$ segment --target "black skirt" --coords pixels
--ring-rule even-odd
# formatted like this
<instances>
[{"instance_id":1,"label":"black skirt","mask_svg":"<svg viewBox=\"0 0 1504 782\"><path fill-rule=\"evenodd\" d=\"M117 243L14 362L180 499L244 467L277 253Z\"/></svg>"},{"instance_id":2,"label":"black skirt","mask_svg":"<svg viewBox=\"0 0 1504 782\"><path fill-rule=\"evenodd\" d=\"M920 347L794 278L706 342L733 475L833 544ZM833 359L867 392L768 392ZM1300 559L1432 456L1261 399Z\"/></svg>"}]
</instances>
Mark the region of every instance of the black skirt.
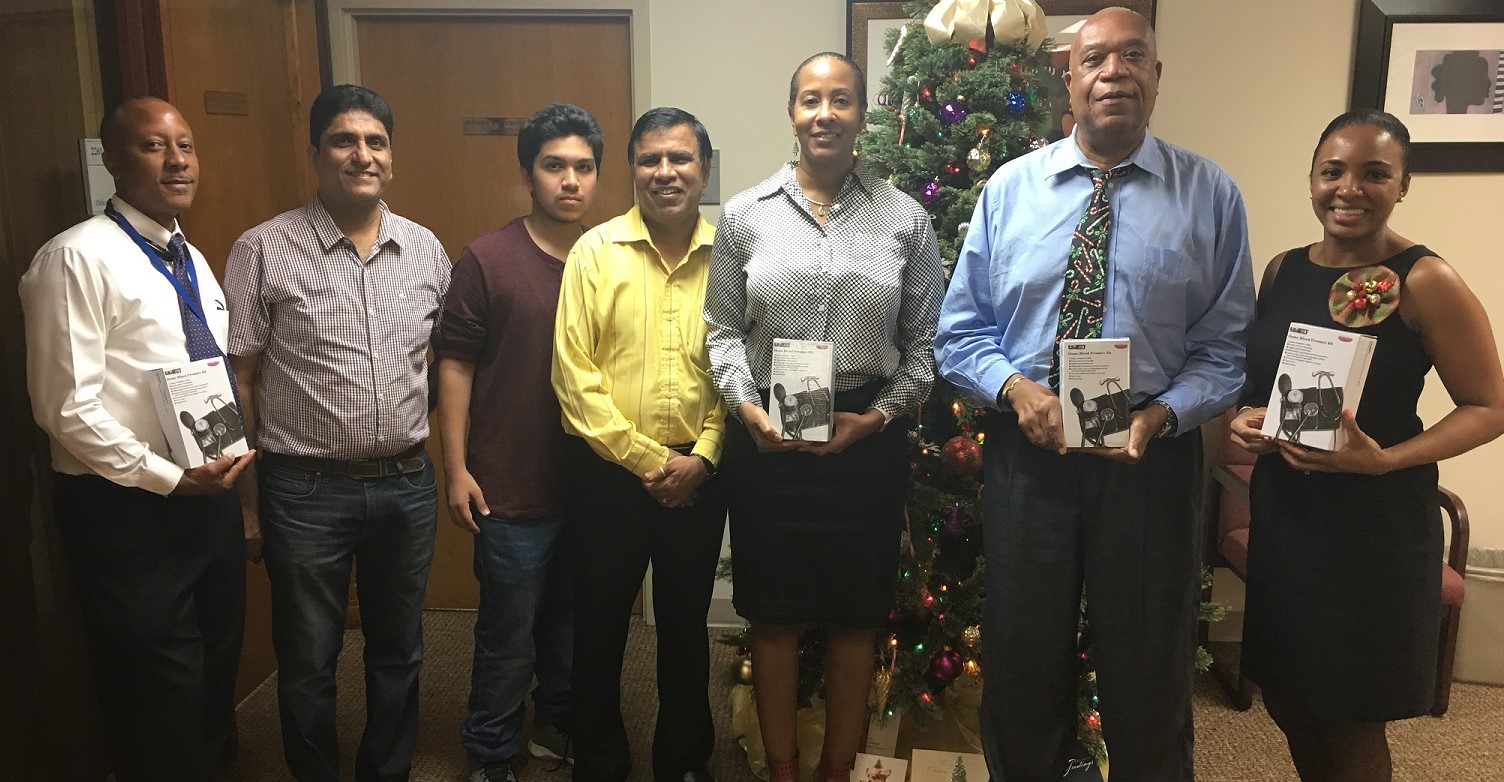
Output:
<instances>
[{"instance_id":1,"label":"black skirt","mask_svg":"<svg viewBox=\"0 0 1504 782\"><path fill-rule=\"evenodd\" d=\"M879 627L893 604L907 485L907 420L895 418L884 430L864 438L838 454L821 456L800 452L760 453L743 423L730 418L720 474L729 493L734 607L741 617L758 624L826 623L847 627ZM835 393L834 410L842 412L865 412L882 384L871 383L852 391Z\"/></svg>"}]
</instances>

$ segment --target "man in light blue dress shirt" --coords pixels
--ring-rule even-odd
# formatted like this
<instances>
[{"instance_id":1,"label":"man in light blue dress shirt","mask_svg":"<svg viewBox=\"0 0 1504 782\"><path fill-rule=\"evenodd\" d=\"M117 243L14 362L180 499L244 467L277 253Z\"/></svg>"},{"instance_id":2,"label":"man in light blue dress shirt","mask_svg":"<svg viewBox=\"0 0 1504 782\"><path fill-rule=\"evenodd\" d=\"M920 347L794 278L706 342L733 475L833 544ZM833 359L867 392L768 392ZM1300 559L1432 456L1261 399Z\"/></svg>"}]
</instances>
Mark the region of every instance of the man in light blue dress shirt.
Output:
<instances>
[{"instance_id":1,"label":"man in light blue dress shirt","mask_svg":"<svg viewBox=\"0 0 1504 782\"><path fill-rule=\"evenodd\" d=\"M1244 205L1237 187L1218 165L1147 133L1161 72L1152 29L1140 15L1116 7L1092 16L1074 40L1066 79L1077 124L1072 136L1007 164L990 179L980 197L945 300L936 340L938 370L965 394L988 408L984 499L988 600L983 628L986 679L982 711L984 748L992 778L1015 782L1059 779L1076 747L1077 605L1085 585L1102 720L1114 782L1192 780L1191 692L1199 598L1198 504L1201 455L1197 426L1232 405L1244 381L1245 338L1253 315L1254 296ZM1127 168L1108 191L1113 218L1107 247L1102 336L1131 339L1131 428L1127 447L1066 452L1059 396L1047 385L1073 233L1094 192L1090 169Z\"/></svg>"}]
</instances>

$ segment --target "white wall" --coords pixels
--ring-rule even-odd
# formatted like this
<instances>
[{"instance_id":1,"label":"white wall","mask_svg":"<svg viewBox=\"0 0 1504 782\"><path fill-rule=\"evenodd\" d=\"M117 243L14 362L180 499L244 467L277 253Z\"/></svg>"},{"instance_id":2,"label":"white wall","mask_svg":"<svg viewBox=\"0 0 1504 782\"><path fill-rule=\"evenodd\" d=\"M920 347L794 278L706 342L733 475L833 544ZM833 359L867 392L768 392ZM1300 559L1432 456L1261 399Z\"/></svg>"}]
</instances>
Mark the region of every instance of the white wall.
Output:
<instances>
[{"instance_id":1,"label":"white wall","mask_svg":"<svg viewBox=\"0 0 1504 782\"><path fill-rule=\"evenodd\" d=\"M1346 109L1353 55L1357 0L1157 0L1160 55L1166 66L1153 125L1156 134L1220 161L1239 182L1248 204L1256 277L1274 253L1319 239L1321 231L1309 207L1306 176L1317 135L1331 118ZM791 155L792 135L786 115L787 79L804 56L826 49L845 51L845 3L840 0L772 0L706 3L701 0L650 0L652 103L685 107L703 119L723 157L722 194L725 198L759 181ZM1457 267L1493 315L1496 335L1504 325L1504 275L1493 270L1499 249L1492 232L1504 194L1504 174L1418 174L1392 221L1399 233L1430 246ZM1498 479L1488 465L1504 462L1504 443L1497 442L1442 464L1442 482L1461 494L1471 510L1473 546L1504 547L1504 501L1494 489ZM1422 402L1422 418L1432 423L1451 409L1444 389L1433 374Z\"/></svg>"},{"instance_id":2,"label":"white wall","mask_svg":"<svg viewBox=\"0 0 1504 782\"><path fill-rule=\"evenodd\" d=\"M779 165L791 159L794 139L786 109L788 81L797 65L810 55L825 50L845 52L845 3L840 0L714 0L650 0L651 92L653 105L673 105L694 113L706 125L714 146L722 152L721 195L723 200L769 176ZM713 222L719 215L719 207L707 207L703 213Z\"/></svg>"}]
</instances>

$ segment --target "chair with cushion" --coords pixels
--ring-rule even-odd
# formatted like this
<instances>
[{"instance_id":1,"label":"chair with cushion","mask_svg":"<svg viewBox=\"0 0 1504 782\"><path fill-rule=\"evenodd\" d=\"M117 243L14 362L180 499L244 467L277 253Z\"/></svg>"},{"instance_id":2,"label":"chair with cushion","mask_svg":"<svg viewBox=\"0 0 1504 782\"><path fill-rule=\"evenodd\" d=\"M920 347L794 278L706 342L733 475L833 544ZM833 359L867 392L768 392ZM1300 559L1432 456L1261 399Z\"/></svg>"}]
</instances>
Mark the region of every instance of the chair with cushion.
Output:
<instances>
[{"instance_id":1,"label":"chair with cushion","mask_svg":"<svg viewBox=\"0 0 1504 782\"><path fill-rule=\"evenodd\" d=\"M1235 413L1230 411L1216 422L1209 468L1211 477L1208 520L1204 548L1204 563L1207 568L1225 568L1246 582L1250 514L1248 489L1255 458L1231 442L1228 426ZM1469 538L1467 507L1456 494L1443 487L1439 491L1439 503L1450 529L1450 543L1446 560L1441 563L1442 589L1442 622L1438 640L1439 652L1435 698L1430 711L1435 716L1442 716L1448 709L1456 645L1456 639L1465 592L1465 580ZM1238 711L1251 707L1253 686L1242 674L1241 665L1214 657L1212 671ZM1203 622L1202 635L1204 642L1207 632Z\"/></svg>"}]
</instances>

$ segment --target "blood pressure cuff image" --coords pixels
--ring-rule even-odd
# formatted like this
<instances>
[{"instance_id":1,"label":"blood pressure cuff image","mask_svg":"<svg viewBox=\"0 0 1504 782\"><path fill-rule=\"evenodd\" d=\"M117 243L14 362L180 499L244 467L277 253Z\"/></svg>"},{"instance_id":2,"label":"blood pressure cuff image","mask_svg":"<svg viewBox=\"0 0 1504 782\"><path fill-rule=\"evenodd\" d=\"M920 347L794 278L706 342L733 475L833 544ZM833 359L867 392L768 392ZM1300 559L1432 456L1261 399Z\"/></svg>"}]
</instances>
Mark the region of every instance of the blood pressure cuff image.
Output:
<instances>
[{"instance_id":1,"label":"blood pressure cuff image","mask_svg":"<svg viewBox=\"0 0 1504 782\"><path fill-rule=\"evenodd\" d=\"M788 393L782 384L774 384L773 393L780 402L779 407L783 436L801 440L804 430L829 425L832 417L832 402L831 393L828 388L817 388Z\"/></svg>"},{"instance_id":2,"label":"blood pressure cuff image","mask_svg":"<svg viewBox=\"0 0 1504 782\"><path fill-rule=\"evenodd\" d=\"M1127 430L1130 423L1128 391L1121 390L1087 398L1080 389L1072 387L1070 391L1070 398L1078 413L1083 441L1083 445L1104 446L1106 437Z\"/></svg>"},{"instance_id":3,"label":"blood pressure cuff image","mask_svg":"<svg viewBox=\"0 0 1504 782\"><path fill-rule=\"evenodd\" d=\"M1342 389L1327 384L1295 389L1290 376L1282 373L1276 381L1279 389L1281 430L1290 440L1298 442L1300 433L1312 431L1333 431L1339 429L1344 400Z\"/></svg>"},{"instance_id":4,"label":"blood pressure cuff image","mask_svg":"<svg viewBox=\"0 0 1504 782\"><path fill-rule=\"evenodd\" d=\"M188 429L203 454L205 462L220 457L226 448L245 437L243 424L237 408L232 404L221 403L214 407L201 418L196 419L186 410L180 412L180 419L184 427ZM217 395L210 399L211 403L218 401Z\"/></svg>"}]
</instances>

